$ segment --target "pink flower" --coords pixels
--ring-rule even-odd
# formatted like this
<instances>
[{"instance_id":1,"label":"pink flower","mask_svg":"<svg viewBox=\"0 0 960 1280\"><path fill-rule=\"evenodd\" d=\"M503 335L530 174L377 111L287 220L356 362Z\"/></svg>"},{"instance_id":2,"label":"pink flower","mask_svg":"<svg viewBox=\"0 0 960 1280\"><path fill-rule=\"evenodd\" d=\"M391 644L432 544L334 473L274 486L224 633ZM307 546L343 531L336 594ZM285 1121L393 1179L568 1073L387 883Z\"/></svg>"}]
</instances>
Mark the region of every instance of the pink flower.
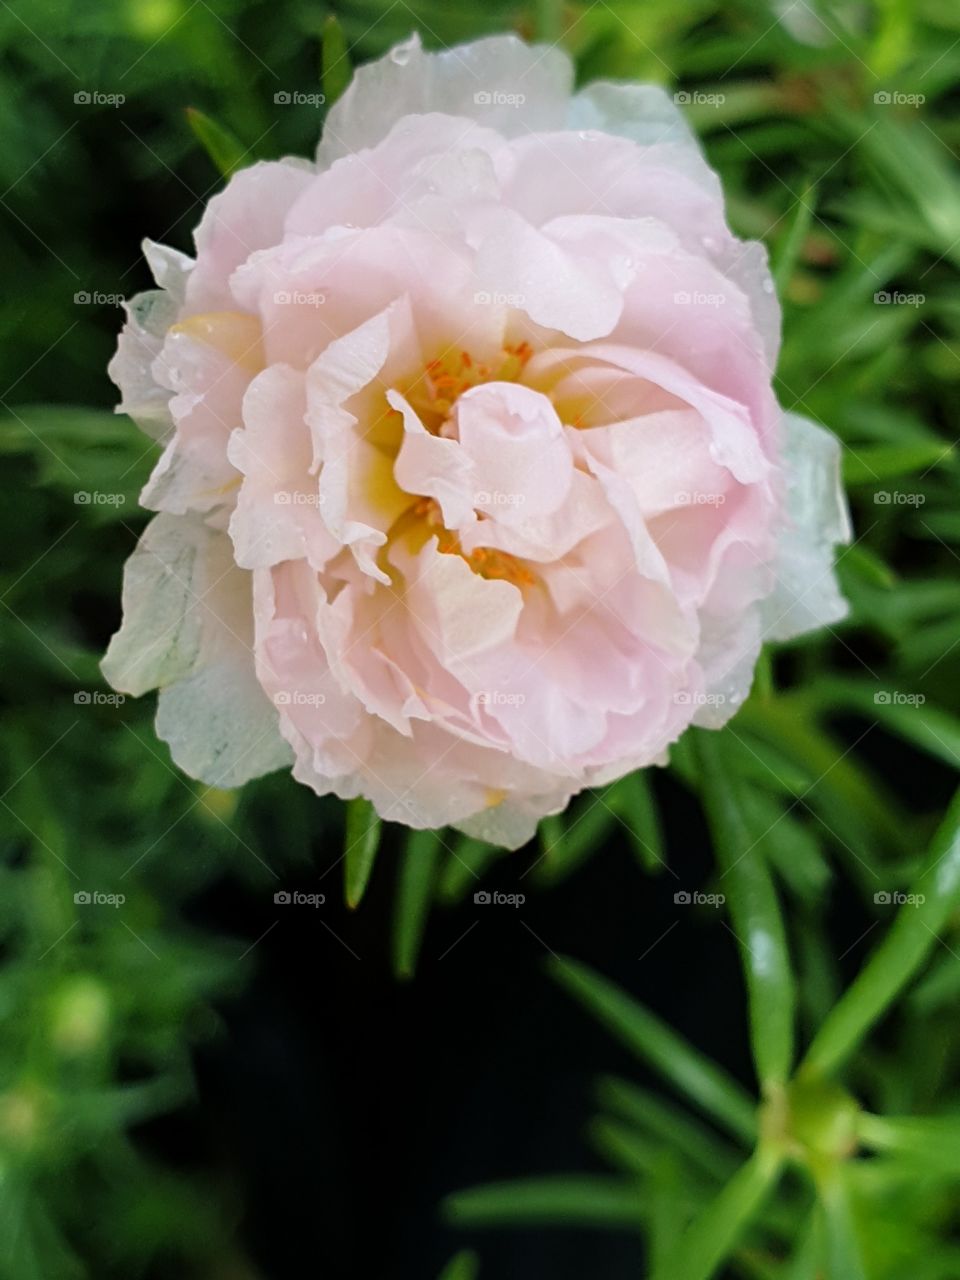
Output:
<instances>
[{"instance_id":1,"label":"pink flower","mask_svg":"<svg viewBox=\"0 0 960 1280\"><path fill-rule=\"evenodd\" d=\"M249 167L211 201L196 232L196 261L148 242L145 251L161 289L134 299L111 369L125 410L166 443L142 501L158 512L126 568L123 623L103 663L109 682L130 694L160 687L157 728L185 772L224 787L291 763L296 777L321 793L369 797L383 816L416 827L454 826L514 847L577 792L657 761L691 722L720 726L746 696L762 640L786 638L844 615L832 570L832 547L849 536L833 438L819 426L781 413L771 388L780 319L763 247L738 241L726 227L720 188L672 103L655 87L605 83L571 96L572 68L562 53L504 36L429 55L413 39L361 71L328 118L316 165L288 160Z\"/></svg>"}]
</instances>

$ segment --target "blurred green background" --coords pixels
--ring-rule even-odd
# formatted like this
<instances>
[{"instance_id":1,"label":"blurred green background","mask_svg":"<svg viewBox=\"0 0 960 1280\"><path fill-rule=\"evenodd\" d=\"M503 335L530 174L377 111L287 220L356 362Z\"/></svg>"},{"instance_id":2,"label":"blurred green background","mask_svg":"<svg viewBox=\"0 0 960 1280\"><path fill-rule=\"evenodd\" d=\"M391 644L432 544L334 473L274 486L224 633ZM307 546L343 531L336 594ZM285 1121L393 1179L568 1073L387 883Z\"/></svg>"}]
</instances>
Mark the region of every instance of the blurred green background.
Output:
<instances>
[{"instance_id":1,"label":"blurred green background","mask_svg":"<svg viewBox=\"0 0 960 1280\"><path fill-rule=\"evenodd\" d=\"M185 113L192 107L238 138L245 160L314 151L324 108L284 104L276 95L319 93L327 7L304 0L18 0L0 3L2 334L0 664L0 1278L148 1277L437 1276L484 1276L954 1280L960 1275L960 965L955 812L944 821L960 752L960 516L955 418L960 392L960 113L960 9L944 0L764 4L703 1L461 6L368 0L335 8L353 64L376 56L414 29L434 48L505 28L562 42L585 79L606 76L658 81L677 93L725 187L733 229L768 244L785 313L780 399L840 434L857 535L838 567L853 613L835 630L765 655L752 699L722 736L679 743L668 772L628 780L543 825L541 846L510 856L447 835L405 849L403 832L386 832L367 898L354 914L342 905L343 810L276 776L236 793L210 792L177 773L152 728L152 702L115 699L97 665L118 617L121 569L145 520L135 498L154 460L147 440L119 416L105 371L122 317L117 301L147 286L143 235L189 251L191 230L222 179ZM482 917L470 897L479 884L527 895L519 918ZM293 888L327 895L323 910L284 914L272 895ZM794 1007L808 1069L792 1078ZM725 892L728 911L674 896Z\"/></svg>"}]
</instances>

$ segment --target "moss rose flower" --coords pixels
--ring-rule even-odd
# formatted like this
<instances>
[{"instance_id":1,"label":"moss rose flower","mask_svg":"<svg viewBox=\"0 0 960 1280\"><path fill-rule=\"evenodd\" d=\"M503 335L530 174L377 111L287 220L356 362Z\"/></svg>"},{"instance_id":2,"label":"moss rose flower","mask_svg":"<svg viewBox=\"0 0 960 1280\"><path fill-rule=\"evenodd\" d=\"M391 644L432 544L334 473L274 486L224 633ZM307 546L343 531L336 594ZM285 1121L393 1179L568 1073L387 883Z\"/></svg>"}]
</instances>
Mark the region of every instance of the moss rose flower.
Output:
<instances>
[{"instance_id":1,"label":"moss rose flower","mask_svg":"<svg viewBox=\"0 0 960 1280\"><path fill-rule=\"evenodd\" d=\"M832 572L833 545L849 536L833 438L824 429L781 412L771 387L780 318L763 247L737 240L726 226L721 189L671 101L657 88L601 82L573 95L571 65L562 53L502 36L432 55L412 40L361 71L328 116L316 165L293 159L246 168L210 201L196 232L196 259L147 243L159 289L134 299L111 369L126 411L165 444L142 501L157 512L126 568L123 623L103 664L113 686L134 695L159 686L158 730L184 771L223 787L286 765L317 792L370 798L382 816L420 828L447 825L514 847L578 791L657 761L690 723L721 725L747 694L760 645L836 620L845 612Z\"/></svg>"}]
</instances>

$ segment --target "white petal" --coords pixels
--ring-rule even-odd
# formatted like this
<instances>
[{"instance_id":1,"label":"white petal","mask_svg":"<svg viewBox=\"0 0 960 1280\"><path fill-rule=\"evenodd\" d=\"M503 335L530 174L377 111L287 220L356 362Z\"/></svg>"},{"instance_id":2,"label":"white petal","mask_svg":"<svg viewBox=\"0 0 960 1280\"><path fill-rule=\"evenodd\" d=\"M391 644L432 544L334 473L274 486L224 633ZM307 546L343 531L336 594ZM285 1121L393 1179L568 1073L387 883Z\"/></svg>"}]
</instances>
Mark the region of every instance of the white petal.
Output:
<instances>
[{"instance_id":1,"label":"white petal","mask_svg":"<svg viewBox=\"0 0 960 1280\"><path fill-rule=\"evenodd\" d=\"M529 46L513 35L494 36L434 53L424 51L416 34L380 59L356 70L350 86L328 114L317 158L322 167L347 154L377 144L401 116L437 112L469 118L509 136L562 127L574 69L566 55L555 47Z\"/></svg>"},{"instance_id":2,"label":"white petal","mask_svg":"<svg viewBox=\"0 0 960 1280\"><path fill-rule=\"evenodd\" d=\"M768 639L785 640L836 621L844 617L849 609L839 590L833 567L835 545L849 542L853 533L840 475L841 445L829 431L796 414L783 415L782 462L785 487L786 521L780 535L776 568L777 584L773 593L764 603L765 633Z\"/></svg>"},{"instance_id":3,"label":"white petal","mask_svg":"<svg viewBox=\"0 0 960 1280\"><path fill-rule=\"evenodd\" d=\"M150 522L125 569L123 593L123 624L112 640L101 667L112 687L135 696L159 685L157 732L169 743L174 761L192 776L214 786L230 787L291 762L291 752L279 735L276 711L256 680L252 644L251 575L235 567L229 537L208 527L196 516L178 517L162 514Z\"/></svg>"}]
</instances>

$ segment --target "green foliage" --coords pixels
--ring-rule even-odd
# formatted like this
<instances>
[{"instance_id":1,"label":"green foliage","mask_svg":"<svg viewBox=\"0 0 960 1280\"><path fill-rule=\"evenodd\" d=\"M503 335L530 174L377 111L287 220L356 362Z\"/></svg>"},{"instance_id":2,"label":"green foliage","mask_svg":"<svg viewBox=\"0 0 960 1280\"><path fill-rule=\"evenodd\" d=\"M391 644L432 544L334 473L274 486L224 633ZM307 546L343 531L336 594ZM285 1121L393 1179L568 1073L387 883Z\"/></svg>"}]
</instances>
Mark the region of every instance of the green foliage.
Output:
<instances>
[{"instance_id":1,"label":"green foliage","mask_svg":"<svg viewBox=\"0 0 960 1280\"><path fill-rule=\"evenodd\" d=\"M960 71L957 15L945 3L784 6L814 25L810 44L766 6L703 0L461 5L352 0L333 15L312 0L189 4L189 0L40 0L25 9L0 4L0 83L10 104L0 156L3 362L0 541L11 553L0 571L0 1280L181 1276L252 1276L235 1236L232 1207L217 1178L172 1171L138 1137L145 1121L190 1103L196 1047L220 1034L219 1007L247 984L261 954L254 939L218 936L191 923L194 903L224 883L267 905L286 874L310 867L319 840L344 849L345 897L364 913L371 875L394 886L393 962L398 975L412 976L430 911L452 910L506 854L453 833L385 834L363 801L341 812L282 776L227 794L196 786L176 771L151 727L152 706L111 697L98 662L117 617L121 568L143 523L136 497L158 453L112 406L105 370L121 318L116 301L148 285L137 244L144 234L190 251L190 230L221 177L259 158L314 151L323 110L282 101L291 89L338 98L348 69L419 28L431 47L512 27L562 42L576 57L578 78L630 77L698 91L687 111L725 185L733 228L767 243L785 316L777 384L782 403L828 424L842 438L857 540L838 560L851 617L833 630L763 654L753 695L722 735L693 732L671 752L671 775L701 805L721 910L697 922L697 963L737 945L746 979L723 1010L731 1028L746 1025L759 1087L755 1092L626 991L576 959L551 960L551 977L636 1055L639 1080L601 1079L588 1138L610 1171L522 1179L453 1193L444 1216L473 1240L482 1227L525 1224L634 1232L638 1268L659 1280L729 1274L756 1280L953 1280L960 1274L958 802L947 804L960 754L960 522L954 416L960 375L960 183L954 157L960 136L951 108ZM561 891L592 860L628 854L652 891L688 862L657 779L637 776L587 794L543 825L530 892ZM445 1280L476 1277L476 1256L465 1250L447 1264Z\"/></svg>"}]
</instances>

